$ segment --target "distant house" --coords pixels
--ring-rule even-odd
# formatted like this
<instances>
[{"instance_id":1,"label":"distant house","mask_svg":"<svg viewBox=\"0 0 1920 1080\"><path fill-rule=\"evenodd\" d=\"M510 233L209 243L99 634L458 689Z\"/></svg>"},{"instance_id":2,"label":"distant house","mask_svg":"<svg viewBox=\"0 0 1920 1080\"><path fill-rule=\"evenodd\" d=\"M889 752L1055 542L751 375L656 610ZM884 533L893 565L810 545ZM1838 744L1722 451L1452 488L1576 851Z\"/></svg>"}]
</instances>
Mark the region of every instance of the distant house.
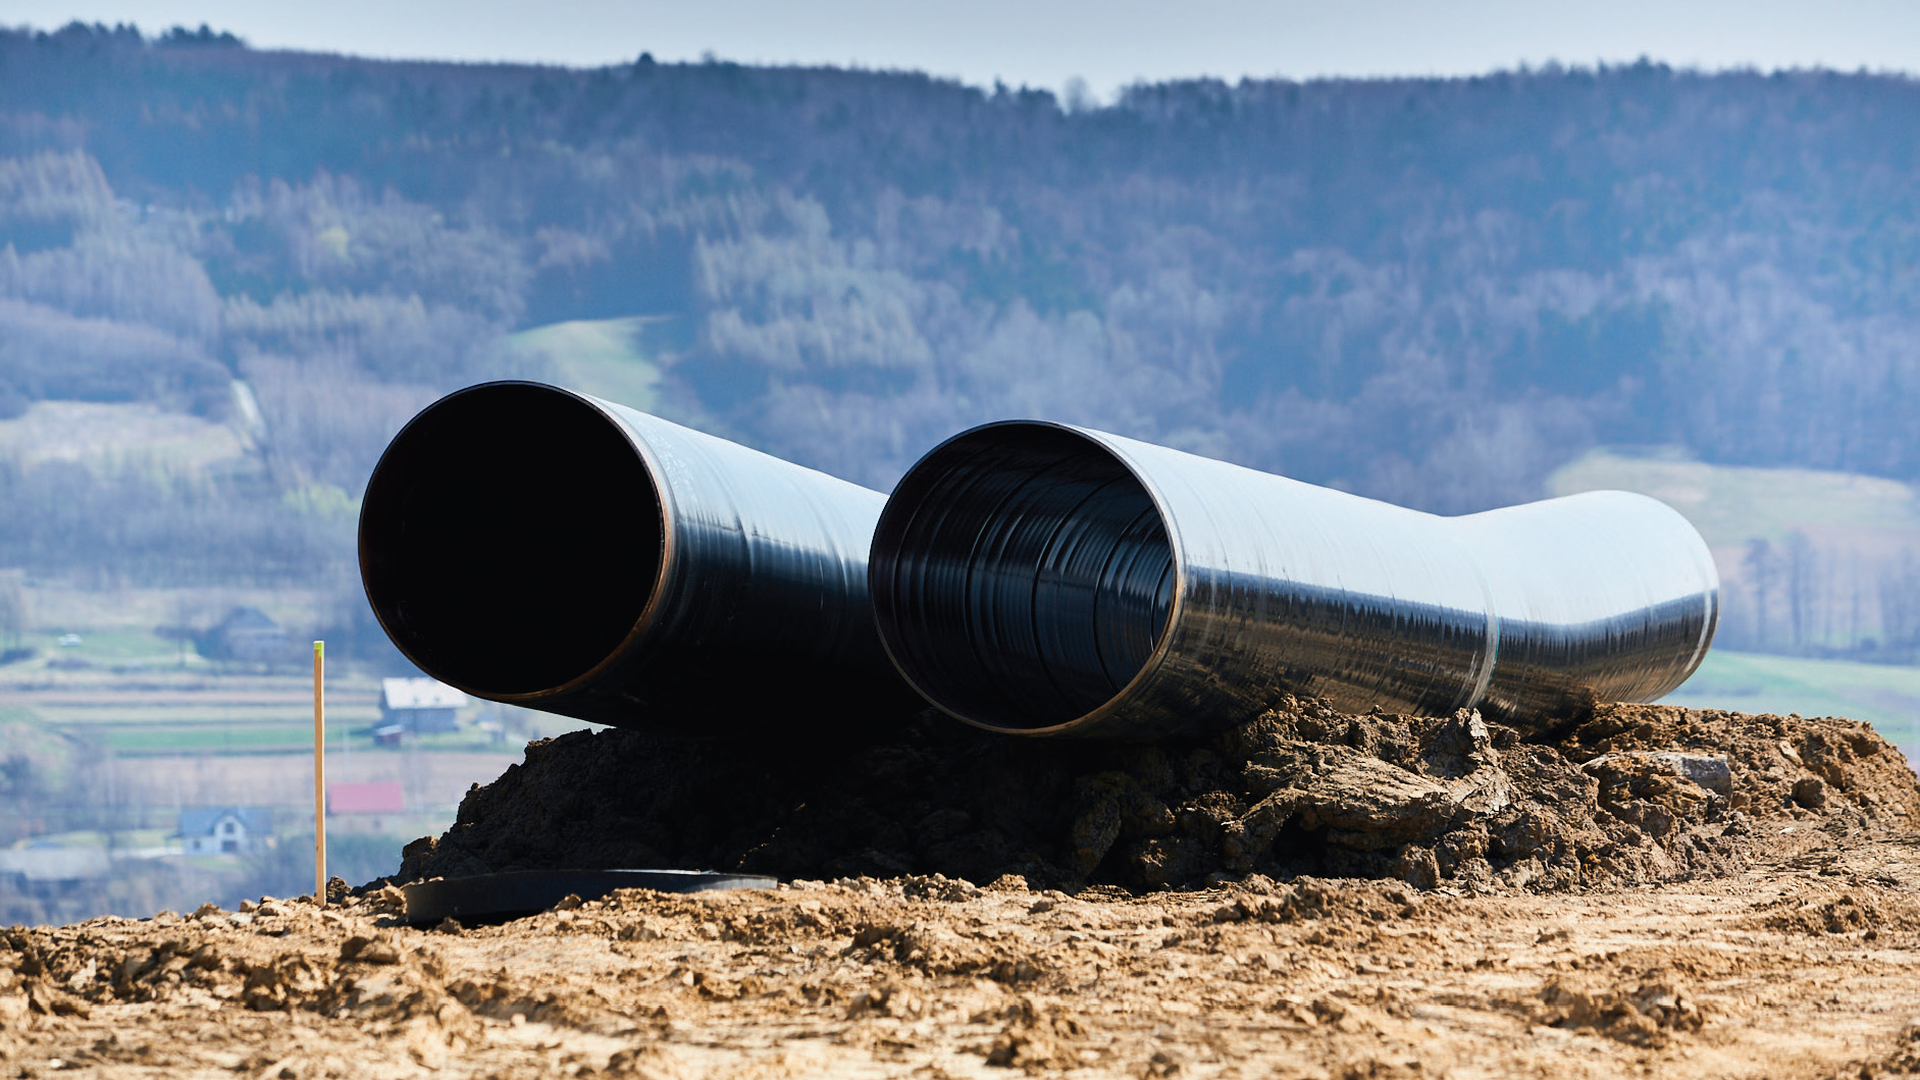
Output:
<instances>
[{"instance_id":1,"label":"distant house","mask_svg":"<svg viewBox=\"0 0 1920 1080\"><path fill-rule=\"evenodd\" d=\"M405 732L420 733L452 732L457 728L456 711L468 703L466 695L460 691L430 678L388 678L382 680L381 719L375 731L397 727Z\"/></svg>"},{"instance_id":2,"label":"distant house","mask_svg":"<svg viewBox=\"0 0 1920 1080\"><path fill-rule=\"evenodd\" d=\"M403 790L401 784L390 782L342 783L327 785L327 814L332 815L357 815L402 814L405 810Z\"/></svg>"},{"instance_id":3,"label":"distant house","mask_svg":"<svg viewBox=\"0 0 1920 1080\"><path fill-rule=\"evenodd\" d=\"M272 834L272 810L268 807L230 807L184 808L180 814L178 835L187 854L242 854L258 850Z\"/></svg>"},{"instance_id":4,"label":"distant house","mask_svg":"<svg viewBox=\"0 0 1920 1080\"><path fill-rule=\"evenodd\" d=\"M242 606L234 609L217 625L200 637L198 644L200 654L210 659L261 662L287 661L291 657L286 631L272 618L256 608Z\"/></svg>"}]
</instances>

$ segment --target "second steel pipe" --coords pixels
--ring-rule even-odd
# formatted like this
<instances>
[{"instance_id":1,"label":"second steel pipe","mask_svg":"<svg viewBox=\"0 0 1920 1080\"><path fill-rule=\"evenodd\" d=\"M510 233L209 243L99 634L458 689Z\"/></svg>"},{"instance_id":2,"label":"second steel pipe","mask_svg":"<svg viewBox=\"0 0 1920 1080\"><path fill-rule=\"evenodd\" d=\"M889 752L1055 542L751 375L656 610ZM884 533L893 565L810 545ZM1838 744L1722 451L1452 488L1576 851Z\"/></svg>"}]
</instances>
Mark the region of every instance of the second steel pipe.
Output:
<instances>
[{"instance_id":1,"label":"second steel pipe","mask_svg":"<svg viewBox=\"0 0 1920 1080\"><path fill-rule=\"evenodd\" d=\"M468 387L429 406L394 438L368 482L360 522L360 567L369 602L390 639L422 670L473 695L608 724L668 726L691 731L803 720L842 724L860 718L863 704L911 701L876 639L867 591L865 556L884 495L610 402L536 383L502 382Z\"/></svg>"},{"instance_id":2,"label":"second steel pipe","mask_svg":"<svg viewBox=\"0 0 1920 1080\"><path fill-rule=\"evenodd\" d=\"M1652 700L1683 683L1705 655L1718 619L1718 578L1706 545L1681 515L1654 499L1622 492L1598 492L1452 518L1440 517L1095 431L1041 422L1005 422L963 432L926 455L901 481L880 518L869 563L880 636L902 674L929 700L969 724L1005 732L1150 738L1250 717L1284 691L1319 696L1345 709L1434 714L1481 706L1520 726L1540 726L1596 700Z\"/></svg>"}]
</instances>

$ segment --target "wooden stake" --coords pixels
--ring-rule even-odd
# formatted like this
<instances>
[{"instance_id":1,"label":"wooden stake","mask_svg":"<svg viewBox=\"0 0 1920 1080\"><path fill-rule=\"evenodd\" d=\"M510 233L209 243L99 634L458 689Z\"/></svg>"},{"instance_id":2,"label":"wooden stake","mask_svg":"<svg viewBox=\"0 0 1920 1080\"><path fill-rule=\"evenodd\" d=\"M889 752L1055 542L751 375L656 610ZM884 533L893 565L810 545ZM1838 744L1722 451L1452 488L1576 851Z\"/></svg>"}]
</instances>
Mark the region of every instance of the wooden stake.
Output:
<instances>
[{"instance_id":1,"label":"wooden stake","mask_svg":"<svg viewBox=\"0 0 1920 1080\"><path fill-rule=\"evenodd\" d=\"M313 669L314 733L314 793L316 884L315 896L317 905L324 908L326 902L326 868L324 771L324 699L323 695L324 645L323 641L315 641Z\"/></svg>"}]
</instances>

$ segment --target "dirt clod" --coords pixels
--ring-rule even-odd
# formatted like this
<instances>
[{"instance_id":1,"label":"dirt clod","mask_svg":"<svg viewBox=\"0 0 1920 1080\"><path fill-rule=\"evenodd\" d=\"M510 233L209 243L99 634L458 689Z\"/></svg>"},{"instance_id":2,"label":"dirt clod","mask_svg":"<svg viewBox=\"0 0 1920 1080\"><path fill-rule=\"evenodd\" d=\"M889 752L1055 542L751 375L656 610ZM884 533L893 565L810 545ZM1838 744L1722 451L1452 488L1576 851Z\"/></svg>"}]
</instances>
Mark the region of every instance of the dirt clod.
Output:
<instances>
[{"instance_id":1,"label":"dirt clod","mask_svg":"<svg viewBox=\"0 0 1920 1080\"><path fill-rule=\"evenodd\" d=\"M1541 990L1542 1018L1552 1026L1591 1030L1617 1040L1639 1046L1656 1047L1668 1045L1674 1032L1696 1032L1705 1024L1705 1016L1680 983L1668 976L1655 976L1632 986L1618 986L1592 980L1556 979Z\"/></svg>"}]
</instances>

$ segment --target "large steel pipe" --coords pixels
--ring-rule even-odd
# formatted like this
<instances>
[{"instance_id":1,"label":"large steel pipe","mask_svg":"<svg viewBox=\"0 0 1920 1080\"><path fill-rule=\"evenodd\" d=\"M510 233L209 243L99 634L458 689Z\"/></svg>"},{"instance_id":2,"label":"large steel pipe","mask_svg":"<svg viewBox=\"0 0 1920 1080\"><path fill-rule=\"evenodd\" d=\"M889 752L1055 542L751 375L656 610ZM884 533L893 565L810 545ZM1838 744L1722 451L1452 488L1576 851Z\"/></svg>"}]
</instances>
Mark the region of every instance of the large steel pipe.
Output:
<instances>
[{"instance_id":1,"label":"large steel pipe","mask_svg":"<svg viewBox=\"0 0 1920 1080\"><path fill-rule=\"evenodd\" d=\"M1705 543L1678 513L1652 498L1621 492L1590 493L1454 518L1440 517L1104 433L1051 423L1005 422L965 431L923 457L896 487L877 528L869 570L880 635L901 673L927 698L961 720L999 732L1149 738L1249 718L1284 692L1319 696L1346 710L1434 714L1480 706L1524 727L1545 725L1597 700L1652 700L1683 683L1706 653L1718 618L1718 578Z\"/></svg>"},{"instance_id":2,"label":"large steel pipe","mask_svg":"<svg viewBox=\"0 0 1920 1080\"><path fill-rule=\"evenodd\" d=\"M616 404L533 382L495 382L456 391L421 412L392 440L367 484L358 534L362 577L372 608L395 645L424 672L477 696L609 724L736 725L763 710L770 725L813 712L854 713L863 701L892 694L910 700L877 642L867 593L866 556L884 495Z\"/></svg>"}]
</instances>

